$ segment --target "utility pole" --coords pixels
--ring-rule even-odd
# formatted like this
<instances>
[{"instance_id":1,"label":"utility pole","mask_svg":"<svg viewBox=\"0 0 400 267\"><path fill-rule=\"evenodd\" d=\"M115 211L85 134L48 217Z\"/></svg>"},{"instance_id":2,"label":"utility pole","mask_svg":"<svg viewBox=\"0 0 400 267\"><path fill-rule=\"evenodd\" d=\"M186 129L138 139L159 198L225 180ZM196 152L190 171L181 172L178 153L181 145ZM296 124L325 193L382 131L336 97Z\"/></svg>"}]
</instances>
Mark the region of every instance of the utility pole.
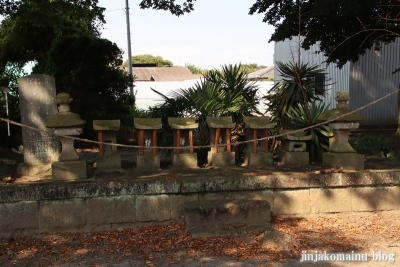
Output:
<instances>
[{"instance_id":1,"label":"utility pole","mask_svg":"<svg viewBox=\"0 0 400 267\"><path fill-rule=\"evenodd\" d=\"M127 33L128 52L128 65L129 73L133 78L132 64L131 45L130 30L129 11L129 4L128 0L126 0L126 15ZM133 96L133 87L131 84L130 89L130 95Z\"/></svg>"}]
</instances>

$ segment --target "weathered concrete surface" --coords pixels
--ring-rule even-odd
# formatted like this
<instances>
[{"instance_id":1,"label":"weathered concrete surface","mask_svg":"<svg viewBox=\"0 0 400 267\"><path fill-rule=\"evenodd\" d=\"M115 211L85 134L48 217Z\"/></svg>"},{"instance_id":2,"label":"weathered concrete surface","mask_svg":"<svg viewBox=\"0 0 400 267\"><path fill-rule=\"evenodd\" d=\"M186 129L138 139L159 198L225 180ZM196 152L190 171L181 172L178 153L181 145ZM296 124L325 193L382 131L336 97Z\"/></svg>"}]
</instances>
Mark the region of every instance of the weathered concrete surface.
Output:
<instances>
[{"instance_id":1,"label":"weathered concrete surface","mask_svg":"<svg viewBox=\"0 0 400 267\"><path fill-rule=\"evenodd\" d=\"M307 152L290 152L282 150L280 150L278 156L278 162L283 165L289 165L287 166L294 165L308 165L309 163L309 153Z\"/></svg>"},{"instance_id":2,"label":"weathered concrete surface","mask_svg":"<svg viewBox=\"0 0 400 267\"><path fill-rule=\"evenodd\" d=\"M320 188L322 189L310 189L311 213L315 214L320 213L345 212L352 212L352 205L350 200L352 196L352 192L351 188L330 189L326 189Z\"/></svg>"},{"instance_id":3,"label":"weathered concrete surface","mask_svg":"<svg viewBox=\"0 0 400 267\"><path fill-rule=\"evenodd\" d=\"M168 195L157 195L153 196L139 196L136 201L137 201L137 215L136 217L138 221L167 221L171 219L171 206L170 199Z\"/></svg>"},{"instance_id":4,"label":"weathered concrete surface","mask_svg":"<svg viewBox=\"0 0 400 267\"><path fill-rule=\"evenodd\" d=\"M211 151L209 151L208 154L208 163L212 165L213 166L231 166L235 165L235 152L221 152L215 153Z\"/></svg>"},{"instance_id":5,"label":"weathered concrete surface","mask_svg":"<svg viewBox=\"0 0 400 267\"><path fill-rule=\"evenodd\" d=\"M161 170L160 165L160 157L161 156L157 155L156 156L152 154L152 149L146 149L144 155L137 155L136 162L137 170L143 171L148 170L152 171L157 170Z\"/></svg>"},{"instance_id":6,"label":"weathered concrete surface","mask_svg":"<svg viewBox=\"0 0 400 267\"><path fill-rule=\"evenodd\" d=\"M364 155L355 153L323 153L322 158L322 166L325 167L329 168L334 167L341 167L345 170L355 170L357 171L364 170L364 162L365 160Z\"/></svg>"},{"instance_id":7,"label":"weathered concrete surface","mask_svg":"<svg viewBox=\"0 0 400 267\"><path fill-rule=\"evenodd\" d=\"M183 204L185 216L185 223L189 228L196 227L209 227L229 225L242 224L256 225L265 224L271 221L271 210L269 202L261 200L240 200L242 201L234 200L229 201L227 200L211 200L207 201L202 201L188 202Z\"/></svg>"},{"instance_id":8,"label":"weathered concrete surface","mask_svg":"<svg viewBox=\"0 0 400 267\"><path fill-rule=\"evenodd\" d=\"M197 154L196 153L190 154L192 153L184 153L182 154L173 154L172 159L172 164L174 168L198 168L197 158Z\"/></svg>"},{"instance_id":9,"label":"weathered concrete surface","mask_svg":"<svg viewBox=\"0 0 400 267\"><path fill-rule=\"evenodd\" d=\"M258 152L256 153L249 152L245 153L245 154L243 166L263 166L268 165L272 166L273 164L273 155L272 153Z\"/></svg>"},{"instance_id":10,"label":"weathered concrete surface","mask_svg":"<svg viewBox=\"0 0 400 267\"><path fill-rule=\"evenodd\" d=\"M85 200L81 199L69 199L71 200L48 201L40 203L38 212L39 216L39 228L41 232L62 231L62 230L67 231L73 229L77 229L85 227L86 221Z\"/></svg>"},{"instance_id":11,"label":"weathered concrete surface","mask_svg":"<svg viewBox=\"0 0 400 267\"><path fill-rule=\"evenodd\" d=\"M87 172L86 161L83 161L76 160L72 161L62 161L54 162L52 165L52 176L53 180L64 181L71 181L87 179Z\"/></svg>"},{"instance_id":12,"label":"weathered concrete surface","mask_svg":"<svg viewBox=\"0 0 400 267\"><path fill-rule=\"evenodd\" d=\"M302 215L335 212L350 212L400 209L400 171L332 173L326 174L302 173L286 173L256 172L237 167L230 168L194 169L189 171L167 170L142 173L135 171L119 174L118 178L107 176L112 174L103 173L97 180L65 182L47 182L9 185L0 187L0 236L8 236L18 234L33 234L43 232L78 231L101 230L127 228L140 224L174 220L183 221L184 217L183 205L189 202L231 202L262 201L270 203L271 212L275 215ZM241 219L241 224L246 221Z\"/></svg>"}]
</instances>

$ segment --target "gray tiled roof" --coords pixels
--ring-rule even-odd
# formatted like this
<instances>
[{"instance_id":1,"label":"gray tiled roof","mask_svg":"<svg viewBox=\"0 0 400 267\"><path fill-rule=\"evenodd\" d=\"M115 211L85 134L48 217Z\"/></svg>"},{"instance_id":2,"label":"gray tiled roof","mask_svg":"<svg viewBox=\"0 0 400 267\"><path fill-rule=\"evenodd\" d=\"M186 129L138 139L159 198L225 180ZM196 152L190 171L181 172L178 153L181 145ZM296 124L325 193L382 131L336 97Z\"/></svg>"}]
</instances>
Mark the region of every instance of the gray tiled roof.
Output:
<instances>
[{"instance_id":1,"label":"gray tiled roof","mask_svg":"<svg viewBox=\"0 0 400 267\"><path fill-rule=\"evenodd\" d=\"M274 66L271 66L248 74L248 78L253 80L262 79L268 79L268 77L274 77Z\"/></svg>"},{"instance_id":2,"label":"gray tiled roof","mask_svg":"<svg viewBox=\"0 0 400 267\"><path fill-rule=\"evenodd\" d=\"M135 81L181 81L197 79L203 77L203 75L197 74L192 74L187 67L133 67L133 73L136 77ZM128 67L124 69L128 72Z\"/></svg>"}]
</instances>

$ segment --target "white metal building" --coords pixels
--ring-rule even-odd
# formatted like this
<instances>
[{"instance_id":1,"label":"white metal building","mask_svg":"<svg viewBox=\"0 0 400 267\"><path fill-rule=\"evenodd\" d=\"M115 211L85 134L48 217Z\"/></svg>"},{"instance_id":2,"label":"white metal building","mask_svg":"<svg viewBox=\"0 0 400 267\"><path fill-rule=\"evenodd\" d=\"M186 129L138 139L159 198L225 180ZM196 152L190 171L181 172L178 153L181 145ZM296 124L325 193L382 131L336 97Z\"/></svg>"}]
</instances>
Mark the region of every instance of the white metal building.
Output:
<instances>
[{"instance_id":1,"label":"white metal building","mask_svg":"<svg viewBox=\"0 0 400 267\"><path fill-rule=\"evenodd\" d=\"M398 38L397 41L387 45L383 45L380 51L369 50L355 63L349 62L340 69L334 64L326 65L325 58L321 53L315 53L319 50L317 45L312 46L311 49L306 51L301 49L300 56L301 62L319 65L327 74L325 85L327 90L323 98L325 103L331 108L336 107L335 95L339 91L348 91L350 95L350 108L354 110L386 95L397 90L400 86L400 73L391 74L395 69L400 67L400 42ZM364 118L363 125L370 125L397 124L397 93L359 112ZM295 39L275 43L275 47L274 62L280 61L283 62L297 61L297 53L298 47ZM279 81L280 79L279 72L275 70L274 80Z\"/></svg>"}]
</instances>

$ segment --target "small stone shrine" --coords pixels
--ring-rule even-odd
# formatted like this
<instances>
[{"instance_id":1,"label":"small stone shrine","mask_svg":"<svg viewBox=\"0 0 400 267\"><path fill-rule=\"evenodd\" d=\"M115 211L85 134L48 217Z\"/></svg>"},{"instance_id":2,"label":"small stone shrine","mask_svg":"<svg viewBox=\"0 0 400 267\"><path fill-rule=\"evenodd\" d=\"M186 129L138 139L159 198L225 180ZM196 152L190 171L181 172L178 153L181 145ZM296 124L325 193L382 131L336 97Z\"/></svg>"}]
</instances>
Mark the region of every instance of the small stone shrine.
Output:
<instances>
[{"instance_id":1,"label":"small stone shrine","mask_svg":"<svg viewBox=\"0 0 400 267\"><path fill-rule=\"evenodd\" d=\"M210 129L210 141L211 149L208 153L208 165L219 166L228 166L235 165L235 152L231 152L231 129L235 128L235 123L231 121L233 117L228 116L224 117L206 117L207 124Z\"/></svg>"},{"instance_id":2,"label":"small stone shrine","mask_svg":"<svg viewBox=\"0 0 400 267\"><path fill-rule=\"evenodd\" d=\"M62 145L62 150L57 162L52 163L52 174L53 180L64 180L69 181L87 179L87 172L86 161L79 160L79 157L74 148L74 139L65 137L59 137ZM76 136L82 134L83 130L82 125L86 122L80 118L78 114L71 112L69 105L73 100L68 93L58 93L56 101L59 105L58 109L59 113L51 116L46 125L46 127L55 129L54 133L67 136Z\"/></svg>"},{"instance_id":3,"label":"small stone shrine","mask_svg":"<svg viewBox=\"0 0 400 267\"><path fill-rule=\"evenodd\" d=\"M353 113L345 116L341 116L352 111L348 106L348 102L350 99L348 92L340 91L335 98L338 103L336 108L326 112L321 116L321 120L329 120L334 119L334 121L329 123L329 126L334 134L329 141L329 148L328 153L323 153L322 162L322 166L330 168L333 167L341 167L346 170L364 170L364 155L355 153L354 149L351 146L348 141L350 131L358 128L363 118L357 113ZM338 118L339 116L343 117Z\"/></svg>"},{"instance_id":4,"label":"small stone shrine","mask_svg":"<svg viewBox=\"0 0 400 267\"><path fill-rule=\"evenodd\" d=\"M104 144L99 144L99 157L96 163L96 171L112 171L121 170L121 156L117 152L117 147L115 146ZM120 128L120 120L93 120L93 128L98 134L98 142L111 143L117 144L117 140L116 135Z\"/></svg>"},{"instance_id":5,"label":"small stone shrine","mask_svg":"<svg viewBox=\"0 0 400 267\"><path fill-rule=\"evenodd\" d=\"M193 129L198 128L198 123L196 123L195 118L185 118L169 117L168 122L171 129L173 129L174 141L173 146L176 147L173 152L172 161L172 166L175 167L193 168L197 168L197 155L194 151L193 144L194 144L193 137Z\"/></svg>"},{"instance_id":6,"label":"small stone shrine","mask_svg":"<svg viewBox=\"0 0 400 267\"><path fill-rule=\"evenodd\" d=\"M47 132L46 123L51 116L57 113L55 78L51 76L40 74L36 74L23 77L18 79L18 85L20 105L21 123L24 125L36 128ZM58 160L60 153L60 143L57 137L44 132L32 130L26 127L22 127L22 132L23 152L24 162L19 165L17 169L17 175L22 176L40 176L47 175L52 163Z\"/></svg>"},{"instance_id":7,"label":"small stone shrine","mask_svg":"<svg viewBox=\"0 0 400 267\"><path fill-rule=\"evenodd\" d=\"M134 118L134 125L135 129L139 130L138 136L139 154L137 155L136 166L137 170L147 170L151 171L160 169L160 157L158 153L157 144L157 131L161 129L162 125L161 118ZM147 147L154 147L152 148L145 148Z\"/></svg>"},{"instance_id":8,"label":"small stone shrine","mask_svg":"<svg viewBox=\"0 0 400 267\"><path fill-rule=\"evenodd\" d=\"M281 140L281 146L278 155L278 163L282 165L309 165L309 153L305 151L307 150L306 142L311 139L311 135L306 136L304 131L288 134L295 130L280 130L280 134L289 133L278 138Z\"/></svg>"},{"instance_id":9,"label":"small stone shrine","mask_svg":"<svg viewBox=\"0 0 400 267\"><path fill-rule=\"evenodd\" d=\"M265 116L261 117L245 116L243 118L246 131L246 140L255 140L251 143L246 143L246 152L244 156L244 161L243 165L254 166L273 165L273 155L269 152L267 139L261 140L256 140L261 138L268 137L269 133L269 129L275 127L276 123L271 123L269 117Z\"/></svg>"}]
</instances>

